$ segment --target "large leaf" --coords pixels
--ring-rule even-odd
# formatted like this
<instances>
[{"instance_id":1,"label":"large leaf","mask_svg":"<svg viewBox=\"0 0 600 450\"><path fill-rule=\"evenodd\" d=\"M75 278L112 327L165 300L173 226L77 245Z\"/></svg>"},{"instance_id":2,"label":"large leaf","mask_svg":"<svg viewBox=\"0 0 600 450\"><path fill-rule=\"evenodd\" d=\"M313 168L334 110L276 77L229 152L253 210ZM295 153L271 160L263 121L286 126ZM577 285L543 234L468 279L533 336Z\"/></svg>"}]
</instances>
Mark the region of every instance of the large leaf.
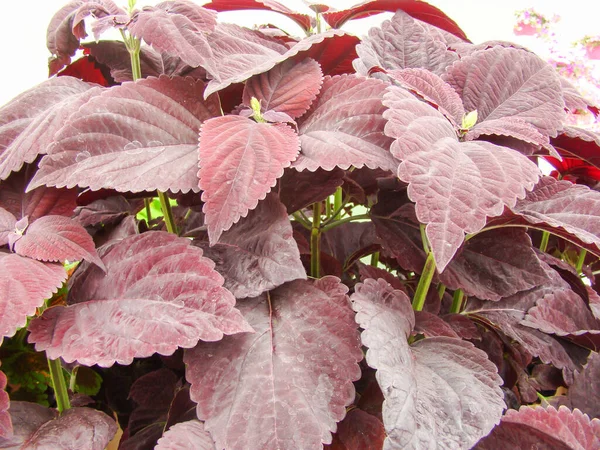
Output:
<instances>
[{"instance_id":1,"label":"large leaf","mask_svg":"<svg viewBox=\"0 0 600 450\"><path fill-rule=\"evenodd\" d=\"M24 92L5 105L0 110L0 180L6 179L11 172L18 171L24 164L33 162L38 155L46 153L47 147L52 141L53 136L64 124L66 119L91 97L100 93L101 89L89 84L71 77L63 77L50 79Z\"/></svg>"},{"instance_id":2,"label":"large leaf","mask_svg":"<svg viewBox=\"0 0 600 450\"><path fill-rule=\"evenodd\" d=\"M306 112L317 95L322 86L322 74L320 66L315 60L308 58L298 63L292 60L285 61L267 72L256 76L247 81L244 88L243 99L246 106L250 107L250 101L252 97L257 98L261 103L262 110L267 111L271 110L288 114L292 118L298 118Z\"/></svg>"},{"instance_id":3,"label":"large leaf","mask_svg":"<svg viewBox=\"0 0 600 450\"><path fill-rule=\"evenodd\" d=\"M180 450L184 449L205 450L215 450L215 445L210 435L205 431L203 423L196 420L184 422L175 425L168 430L158 441L155 450Z\"/></svg>"},{"instance_id":4,"label":"large leaf","mask_svg":"<svg viewBox=\"0 0 600 450\"><path fill-rule=\"evenodd\" d=\"M502 381L485 353L467 342L459 339L443 337L427 338L410 345L407 341L415 325L415 317L408 297L402 292L394 289L384 280L367 279L364 283L358 284L352 297L353 307L357 313L356 320L364 330L362 334L362 342L368 349L366 357L368 365L377 370L377 379L385 398L383 406L383 420L387 435L385 448L402 448L425 449L437 446L449 448L469 448L489 432L500 419L504 405L502 392L499 387Z\"/></svg>"},{"instance_id":5,"label":"large leaf","mask_svg":"<svg viewBox=\"0 0 600 450\"><path fill-rule=\"evenodd\" d=\"M348 412L344 420L340 422L332 443L327 449L331 450L382 450L385 437L385 430L380 420L376 417L358 408L354 408Z\"/></svg>"},{"instance_id":6,"label":"large leaf","mask_svg":"<svg viewBox=\"0 0 600 450\"><path fill-rule=\"evenodd\" d=\"M380 28L371 28L368 35L357 47L358 59L354 61L354 66L357 72L362 75L368 75L371 69L378 67L388 70L396 69L417 68L426 69L436 74L440 74L451 64L458 59L457 54L446 49L446 44L422 24L403 11L398 10L392 19L384 22Z\"/></svg>"},{"instance_id":7,"label":"large leaf","mask_svg":"<svg viewBox=\"0 0 600 450\"><path fill-rule=\"evenodd\" d=\"M0 371L0 438L8 438L12 437L13 433L13 428L11 419L10 414L8 411L10 406L10 400L8 394L5 390L7 383L7 379L5 373Z\"/></svg>"},{"instance_id":8,"label":"large leaf","mask_svg":"<svg viewBox=\"0 0 600 450\"><path fill-rule=\"evenodd\" d=\"M596 419L591 420L588 416L576 409L572 411L562 405L558 410L551 406L547 408L522 406L519 410L508 410L500 425L494 429L490 435L481 441L476 448L483 450L503 450L509 448L534 448L558 450L578 449L583 450L600 448L600 420Z\"/></svg>"},{"instance_id":9,"label":"large leaf","mask_svg":"<svg viewBox=\"0 0 600 450\"><path fill-rule=\"evenodd\" d=\"M257 208L249 213L247 217L239 222L221 236L219 243L211 247L206 243L195 244L203 249L205 255L216 263L215 269L225 277L224 287L231 291L236 298L256 297L264 292L275 288L286 282L298 279L306 279L306 274L300 259L300 254L296 243L292 237L293 231L286 210L276 196L272 194L258 204Z\"/></svg>"},{"instance_id":10,"label":"large leaf","mask_svg":"<svg viewBox=\"0 0 600 450\"><path fill-rule=\"evenodd\" d=\"M256 329L257 333L228 337L216 344L200 343L194 350L187 351L184 359L187 365L186 379L192 384L191 393L192 399L198 402L198 418L205 421L205 426L217 443L217 448L240 449L252 448L271 449L297 449L318 448L323 443L331 443L331 433L346 413L345 408L354 398L354 388L352 382L361 376L357 362L362 359L358 334L346 293L348 288L331 276L314 281L293 281L259 297L242 302L239 307L248 321Z\"/></svg>"},{"instance_id":11,"label":"large leaf","mask_svg":"<svg viewBox=\"0 0 600 450\"><path fill-rule=\"evenodd\" d=\"M320 169L314 172L299 172L292 168L284 170L284 175L278 181L278 185L276 189L282 202L286 207L289 214L322 200L335 192L337 188L343 184L344 173L341 169L337 168L331 171L327 171Z\"/></svg>"},{"instance_id":12,"label":"large leaf","mask_svg":"<svg viewBox=\"0 0 600 450\"><path fill-rule=\"evenodd\" d=\"M298 137L292 128L283 124L258 123L245 117L231 115L208 120L203 126L200 133L199 160L199 187L203 190L202 199L205 203L203 210L211 244L217 243L222 232L227 230L257 206L259 200L264 199L283 172L297 156L299 149Z\"/></svg>"},{"instance_id":13,"label":"large leaf","mask_svg":"<svg viewBox=\"0 0 600 450\"><path fill-rule=\"evenodd\" d=\"M359 168L364 166L396 171L397 163L389 152L390 140L383 132L385 124L382 114L385 109L381 102L383 94L387 85L379 80L362 78L352 75L326 77L319 96L310 109L298 122L301 147L301 152L294 166L297 170L307 170L314 171L320 167L326 170L331 170L336 167L346 169L352 166Z\"/></svg>"},{"instance_id":14,"label":"large leaf","mask_svg":"<svg viewBox=\"0 0 600 450\"><path fill-rule=\"evenodd\" d=\"M151 45L158 51L165 52L178 57L183 61L193 67L200 66L211 58L212 54L206 35L215 29L216 23L216 14L212 11L208 10L189 1L176 0L178 1L166 1L158 4L154 7L146 7L135 15L127 27L131 34Z\"/></svg>"},{"instance_id":15,"label":"large leaf","mask_svg":"<svg viewBox=\"0 0 600 450\"><path fill-rule=\"evenodd\" d=\"M60 288L67 277L64 268L59 264L40 262L14 254L0 253L0 336L13 336L15 332L26 324L27 317L34 315L37 308L43 305L44 301Z\"/></svg>"},{"instance_id":16,"label":"large leaf","mask_svg":"<svg viewBox=\"0 0 600 450\"><path fill-rule=\"evenodd\" d=\"M10 407L9 413L13 425L14 433L9 438L8 436L0 437L0 447L4 449L15 450L19 450L23 449L22 444L26 442L43 424L52 421L57 415L56 410L48 408L38 404L21 401L12 401Z\"/></svg>"},{"instance_id":17,"label":"large leaf","mask_svg":"<svg viewBox=\"0 0 600 450\"><path fill-rule=\"evenodd\" d=\"M444 79L453 86L461 97L466 111L477 110L479 121L509 118L518 118L536 127L543 135L553 137L562 128L565 117L564 102L561 94L560 79L553 67L531 52L506 47L496 46L491 49L476 52L453 64L444 75Z\"/></svg>"},{"instance_id":18,"label":"large leaf","mask_svg":"<svg viewBox=\"0 0 600 450\"><path fill-rule=\"evenodd\" d=\"M42 185L62 187L88 187L94 190L102 188L133 192L158 190L187 191L197 189L197 133L203 121L220 114L218 99L213 97L203 102L204 82L187 78L161 76L124 84L106 91L92 99L79 110L78 117L65 126L57 135L48 155L43 160L28 189Z\"/></svg>"},{"instance_id":19,"label":"large leaf","mask_svg":"<svg viewBox=\"0 0 600 450\"><path fill-rule=\"evenodd\" d=\"M581 372L575 375L573 384L569 387L568 394L569 403L572 408L577 408L591 417L600 418L600 354L592 352L588 360L587 364Z\"/></svg>"},{"instance_id":20,"label":"large leaf","mask_svg":"<svg viewBox=\"0 0 600 450\"><path fill-rule=\"evenodd\" d=\"M55 359L60 357L69 362L76 360L85 365L111 366L115 362L129 365L135 357L147 357L154 353L170 355L179 347L191 348L200 340L219 341L223 335L253 331L234 307L235 299L222 285L224 280L213 268L215 264L202 256L202 251L190 245L190 241L164 232L149 232L109 244L98 251L107 269L106 276L92 266L87 266L72 284L69 292L71 305L48 308L42 316L31 322L29 339L39 351L45 350L49 357Z\"/></svg>"},{"instance_id":21,"label":"large leaf","mask_svg":"<svg viewBox=\"0 0 600 450\"><path fill-rule=\"evenodd\" d=\"M576 127L566 126L557 137L551 140L552 144L563 157L575 157L596 168L600 168L600 135L590 130L583 129Z\"/></svg>"}]
</instances>

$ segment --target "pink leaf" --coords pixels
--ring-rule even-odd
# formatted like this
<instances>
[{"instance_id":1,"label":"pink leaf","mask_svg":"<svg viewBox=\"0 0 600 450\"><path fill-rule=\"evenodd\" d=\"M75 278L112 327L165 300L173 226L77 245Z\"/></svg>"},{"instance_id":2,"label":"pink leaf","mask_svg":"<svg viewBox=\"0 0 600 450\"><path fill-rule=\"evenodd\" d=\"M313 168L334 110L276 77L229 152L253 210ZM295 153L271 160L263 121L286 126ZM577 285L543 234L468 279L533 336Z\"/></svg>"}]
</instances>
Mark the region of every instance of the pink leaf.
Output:
<instances>
[{"instance_id":1,"label":"pink leaf","mask_svg":"<svg viewBox=\"0 0 600 450\"><path fill-rule=\"evenodd\" d=\"M214 97L202 102L204 82L187 78L160 76L123 84L106 91L80 108L77 118L64 127L55 137L55 142L42 162L28 189L43 185L62 187L88 187L94 190L102 188L134 192L158 190L187 191L197 188L197 132L203 121L220 114L218 99Z\"/></svg>"},{"instance_id":2,"label":"pink leaf","mask_svg":"<svg viewBox=\"0 0 600 450\"><path fill-rule=\"evenodd\" d=\"M502 392L499 387L502 382L493 363L489 361L486 354L469 343L460 339L443 337L428 338L409 345L407 340L413 330L415 319L409 298L402 292L394 289L384 281L367 279L364 283L358 284L352 297L353 307L357 313L356 320L363 329L362 342L368 349L366 356L368 365L377 370L376 377L385 398L383 405L383 421L387 434L385 445L390 448L431 448L437 446L449 448L469 448L489 432L500 419L504 405Z\"/></svg>"},{"instance_id":3,"label":"pink leaf","mask_svg":"<svg viewBox=\"0 0 600 450\"><path fill-rule=\"evenodd\" d=\"M0 315L0 335L9 337L13 336L15 332L26 324L27 317L34 315L37 308L43 305L44 301L60 288L67 277L64 268L58 264L40 262L14 254L0 253Z\"/></svg>"},{"instance_id":4,"label":"pink leaf","mask_svg":"<svg viewBox=\"0 0 600 450\"><path fill-rule=\"evenodd\" d=\"M9 412L13 427L14 433L9 437L0 438L0 445L4 448L8 448L12 450L23 449L22 445L45 423L55 419L58 415L56 410L48 408L38 404L21 401L12 401L10 407Z\"/></svg>"},{"instance_id":5,"label":"pink leaf","mask_svg":"<svg viewBox=\"0 0 600 450\"><path fill-rule=\"evenodd\" d=\"M6 245L9 241L9 234L15 231L15 225L17 220L13 214L3 208L0 207L0 246Z\"/></svg>"},{"instance_id":6,"label":"pink leaf","mask_svg":"<svg viewBox=\"0 0 600 450\"><path fill-rule=\"evenodd\" d=\"M11 438L13 435L13 428L11 419L10 414L8 411L10 406L10 401L8 393L5 390L7 383L7 378L5 374L0 371L0 438Z\"/></svg>"},{"instance_id":7,"label":"pink leaf","mask_svg":"<svg viewBox=\"0 0 600 450\"><path fill-rule=\"evenodd\" d=\"M83 259L93 263L103 268L103 264L97 255L93 239L80 224L67 217L53 215L41 217L28 226L24 235L14 244L14 250L17 254L41 261L63 262L67 260L74 261Z\"/></svg>"},{"instance_id":8,"label":"pink leaf","mask_svg":"<svg viewBox=\"0 0 600 450\"><path fill-rule=\"evenodd\" d=\"M215 450L215 445L213 439L205 430L204 423L195 420L179 423L170 428L158 441L155 450L180 450L184 449L205 450Z\"/></svg>"},{"instance_id":9,"label":"pink leaf","mask_svg":"<svg viewBox=\"0 0 600 450\"><path fill-rule=\"evenodd\" d=\"M258 123L250 119L239 116L225 116L208 120L203 126L200 133L199 160L199 187L203 190L202 199L205 203L203 210L211 244L216 243L222 232L227 230L241 218L246 216L250 210L256 208L258 201L264 199L283 172L297 156L299 149L298 137L292 128L283 124L274 124Z\"/></svg>"},{"instance_id":10,"label":"pink leaf","mask_svg":"<svg viewBox=\"0 0 600 450\"><path fill-rule=\"evenodd\" d=\"M276 66L268 72L256 76L247 81L244 88L243 100L245 105L250 107L250 100L253 96L259 100L263 111L274 111L286 113L292 118L300 117L306 112L316 97L322 85L322 73L319 65L315 60L308 58L299 63L289 60Z\"/></svg>"},{"instance_id":11,"label":"pink leaf","mask_svg":"<svg viewBox=\"0 0 600 450\"><path fill-rule=\"evenodd\" d=\"M362 78L352 75L343 75L332 77L326 77L318 98L312 105L310 109L298 122L302 152L293 166L298 170L316 171L319 167L329 171L337 166L345 170L351 166L375 168L396 171L397 163L389 152L390 139L383 134L385 121L382 115L385 109L381 102L387 85L379 80Z\"/></svg>"},{"instance_id":12,"label":"pink leaf","mask_svg":"<svg viewBox=\"0 0 600 450\"><path fill-rule=\"evenodd\" d=\"M45 350L51 359L61 357L69 362L78 361L86 366L96 364L107 367L115 363L130 364L134 357L147 357L154 353L170 355L179 347L191 348L201 339L212 341L221 340L223 335L253 331L234 306L235 298L222 287L223 279L213 268L213 263L202 256L202 251L189 245L190 240L162 232L148 232L111 243L101 249L100 254L107 270L106 276L93 266L88 266L72 281L69 296L77 302L66 307L59 306L48 309L29 325L29 341L35 343L38 351Z\"/></svg>"},{"instance_id":13,"label":"pink leaf","mask_svg":"<svg viewBox=\"0 0 600 450\"><path fill-rule=\"evenodd\" d=\"M254 448L269 449L296 449L314 448L331 441L331 433L345 414L345 408L354 398L354 388L352 382L361 376L357 362L362 359L358 334L346 293L348 288L333 277L326 277L315 281L293 281L259 297L242 302L239 307L250 324L256 329L257 333L229 337L218 343L201 343L195 349L187 351L184 359L187 365L186 378L192 385L191 398L198 403L197 413L217 443L217 448L240 449Z\"/></svg>"},{"instance_id":14,"label":"pink leaf","mask_svg":"<svg viewBox=\"0 0 600 450\"><path fill-rule=\"evenodd\" d=\"M237 299L254 297L294 279L306 279L306 273L300 259L300 254L296 243L292 237L293 231L285 208L275 195L271 194L243 219L222 235L218 244L211 247L204 243L195 244L204 249L204 255L216 263L216 269L225 279L224 287L231 291Z\"/></svg>"}]
</instances>

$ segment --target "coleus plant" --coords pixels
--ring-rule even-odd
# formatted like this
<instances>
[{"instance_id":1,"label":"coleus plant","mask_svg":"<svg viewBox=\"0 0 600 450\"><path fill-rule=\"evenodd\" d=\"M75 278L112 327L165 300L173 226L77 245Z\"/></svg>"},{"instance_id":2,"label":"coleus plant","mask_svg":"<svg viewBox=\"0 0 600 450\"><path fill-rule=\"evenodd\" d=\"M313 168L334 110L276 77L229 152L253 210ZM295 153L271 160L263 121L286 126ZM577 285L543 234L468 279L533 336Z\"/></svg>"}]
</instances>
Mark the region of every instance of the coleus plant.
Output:
<instances>
[{"instance_id":1,"label":"coleus plant","mask_svg":"<svg viewBox=\"0 0 600 450\"><path fill-rule=\"evenodd\" d=\"M201 6L186 0L167 1L137 11L132 0L127 11L109 0L73 0L54 15L47 30L51 77L0 108L0 291L3 369L0 373L0 447L104 449L109 443L123 449L436 448L598 448L600 444L600 299L595 281L600 255L600 194L596 189L600 167L600 135L564 124L569 114L590 104L534 53L506 42L470 43L455 22L426 2L407 0L371 0L343 11L312 4L313 16L297 13L272 0L213 1ZM54 408L24 400L15 361L45 351ZM307 36L299 38L270 25L251 29L217 21L217 11L268 9L292 18ZM361 40L340 29L346 21L384 11L395 14ZM548 158L558 169L554 177L543 177L536 162ZM98 40L111 27L121 31L122 41ZM97 41L83 42L90 29Z\"/></svg>"}]
</instances>

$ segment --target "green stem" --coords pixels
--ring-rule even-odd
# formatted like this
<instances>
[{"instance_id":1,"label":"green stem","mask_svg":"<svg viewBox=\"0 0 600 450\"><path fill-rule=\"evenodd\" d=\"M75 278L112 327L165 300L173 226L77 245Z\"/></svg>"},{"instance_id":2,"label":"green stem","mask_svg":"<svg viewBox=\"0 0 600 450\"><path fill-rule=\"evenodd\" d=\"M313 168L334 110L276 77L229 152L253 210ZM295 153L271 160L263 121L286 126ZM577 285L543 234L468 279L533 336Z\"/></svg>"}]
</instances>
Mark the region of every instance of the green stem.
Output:
<instances>
[{"instance_id":1,"label":"green stem","mask_svg":"<svg viewBox=\"0 0 600 450\"><path fill-rule=\"evenodd\" d=\"M335 192L334 195L334 209L335 213L333 217L333 220L339 220L341 217L341 210L342 210L344 206L343 197L343 191L341 187L338 187Z\"/></svg>"},{"instance_id":2,"label":"green stem","mask_svg":"<svg viewBox=\"0 0 600 450\"><path fill-rule=\"evenodd\" d=\"M169 199L165 193L158 191L158 195L163 213L166 226L169 233L178 234L178 231L174 220L172 211Z\"/></svg>"},{"instance_id":3,"label":"green stem","mask_svg":"<svg viewBox=\"0 0 600 450\"><path fill-rule=\"evenodd\" d=\"M312 230L312 225L299 211L295 211L297 212L292 213L292 215L296 221L302 225L302 226L310 231Z\"/></svg>"},{"instance_id":4,"label":"green stem","mask_svg":"<svg viewBox=\"0 0 600 450\"><path fill-rule=\"evenodd\" d=\"M374 267L377 267L379 262L380 252L376 252L371 255L371 261L370 265Z\"/></svg>"},{"instance_id":5,"label":"green stem","mask_svg":"<svg viewBox=\"0 0 600 450\"><path fill-rule=\"evenodd\" d=\"M151 202L152 201L148 198L144 198L144 202L147 219L147 223L149 224L152 219L151 210L151 206L150 208Z\"/></svg>"},{"instance_id":6,"label":"green stem","mask_svg":"<svg viewBox=\"0 0 600 450\"><path fill-rule=\"evenodd\" d=\"M582 273L582 268L587 254L587 250L582 248L579 254L578 260L576 264L576 269L579 275L583 274Z\"/></svg>"},{"instance_id":7,"label":"green stem","mask_svg":"<svg viewBox=\"0 0 600 450\"><path fill-rule=\"evenodd\" d=\"M363 214L361 215L346 217L346 218L331 222L321 228L321 232L325 232L342 224L345 223L353 221L369 219L371 217L367 214Z\"/></svg>"},{"instance_id":8,"label":"green stem","mask_svg":"<svg viewBox=\"0 0 600 450\"><path fill-rule=\"evenodd\" d=\"M427 236L426 235L426 227L424 224L420 224L420 231L422 242L423 248L426 254L430 254L430 249Z\"/></svg>"},{"instance_id":9,"label":"green stem","mask_svg":"<svg viewBox=\"0 0 600 450\"><path fill-rule=\"evenodd\" d=\"M423 268L419 282L416 289L412 304L414 311L421 311L425 303L426 297L428 291L436 268L436 264L433 255L433 253L429 253Z\"/></svg>"},{"instance_id":10,"label":"green stem","mask_svg":"<svg viewBox=\"0 0 600 450\"><path fill-rule=\"evenodd\" d=\"M313 218L310 243L311 247L311 277L316 278L320 278L320 239L322 231L320 227L321 213L321 203L316 201L313 205Z\"/></svg>"},{"instance_id":11,"label":"green stem","mask_svg":"<svg viewBox=\"0 0 600 450\"><path fill-rule=\"evenodd\" d=\"M71 407L61 364L60 359L53 360L47 357L51 378L51 380L55 395L57 404L57 408L60 413Z\"/></svg>"},{"instance_id":12,"label":"green stem","mask_svg":"<svg viewBox=\"0 0 600 450\"><path fill-rule=\"evenodd\" d=\"M543 231L542 233L542 237L539 249L543 252L546 252L550 235L551 234L547 231Z\"/></svg>"},{"instance_id":13,"label":"green stem","mask_svg":"<svg viewBox=\"0 0 600 450\"><path fill-rule=\"evenodd\" d=\"M442 299L444 295L446 290L446 286L442 283L439 283L437 287L438 294L440 299Z\"/></svg>"},{"instance_id":14,"label":"green stem","mask_svg":"<svg viewBox=\"0 0 600 450\"><path fill-rule=\"evenodd\" d=\"M453 297L453 301L450 309L450 313L460 313L461 310L464 297L464 293L461 289L457 289L454 293Z\"/></svg>"},{"instance_id":15,"label":"green stem","mask_svg":"<svg viewBox=\"0 0 600 450\"><path fill-rule=\"evenodd\" d=\"M325 201L326 211L325 210L325 215L326 221L330 218L331 218L332 211L332 207L329 196L328 196Z\"/></svg>"},{"instance_id":16,"label":"green stem","mask_svg":"<svg viewBox=\"0 0 600 450\"><path fill-rule=\"evenodd\" d=\"M79 367L78 365L74 367L71 373L70 381L69 385L69 389L73 392L75 392L76 384L77 386L76 380Z\"/></svg>"}]
</instances>

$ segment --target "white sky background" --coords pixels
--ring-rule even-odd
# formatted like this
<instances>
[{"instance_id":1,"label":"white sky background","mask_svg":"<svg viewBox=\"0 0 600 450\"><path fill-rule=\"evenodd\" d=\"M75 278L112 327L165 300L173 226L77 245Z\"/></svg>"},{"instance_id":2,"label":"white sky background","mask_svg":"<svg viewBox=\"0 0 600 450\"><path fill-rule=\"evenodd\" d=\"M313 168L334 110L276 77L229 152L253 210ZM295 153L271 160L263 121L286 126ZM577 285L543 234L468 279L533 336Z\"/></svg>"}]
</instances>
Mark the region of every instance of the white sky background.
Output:
<instances>
[{"instance_id":1,"label":"white sky background","mask_svg":"<svg viewBox=\"0 0 600 450\"><path fill-rule=\"evenodd\" d=\"M548 17L557 14L562 18L556 28L558 41L569 43L582 37L586 34L600 35L600 0L594 0L445 0L432 0L428 2L438 7L459 24L472 41L476 43L494 39L514 41L541 52L534 38L513 36L514 11L531 7ZM0 26L1 69L0 74L0 106L23 91L46 79L48 53L45 42L47 24L54 13L68 1L62 0L0 0L2 7ZM302 34L294 23L275 13L245 11L241 13L226 13L221 15L223 21L249 26L258 23L273 23L295 34ZM365 35L370 27L382 20L375 18L361 19L343 27L359 36ZM309 11L301 0L278 0L283 4L300 12ZM360 2L351 0L323 0L319 3L326 3L340 9ZM154 4L161 0L138 0L138 7ZM127 0L114 0L126 9ZM207 2L196 0L200 4Z\"/></svg>"}]
</instances>

